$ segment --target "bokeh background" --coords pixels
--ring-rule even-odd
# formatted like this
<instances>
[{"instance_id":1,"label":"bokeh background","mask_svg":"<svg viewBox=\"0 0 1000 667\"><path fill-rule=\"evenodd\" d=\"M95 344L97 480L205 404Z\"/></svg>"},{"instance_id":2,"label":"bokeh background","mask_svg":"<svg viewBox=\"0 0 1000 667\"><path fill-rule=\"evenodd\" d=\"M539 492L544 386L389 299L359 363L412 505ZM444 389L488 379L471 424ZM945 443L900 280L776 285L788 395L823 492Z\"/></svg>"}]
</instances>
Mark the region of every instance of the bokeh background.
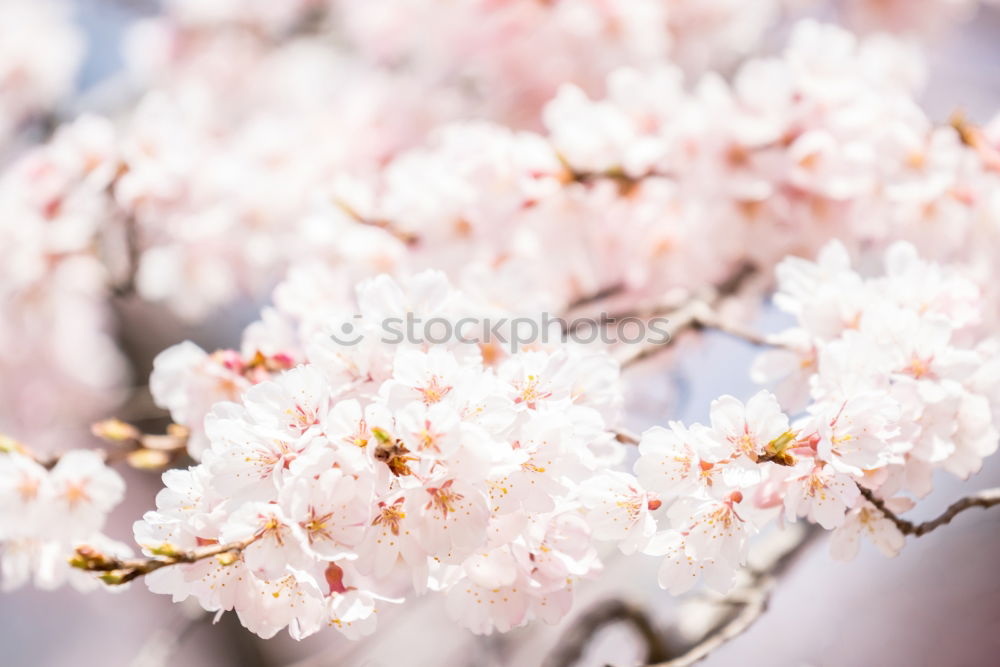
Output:
<instances>
[{"instance_id":1,"label":"bokeh background","mask_svg":"<svg viewBox=\"0 0 1000 667\"><path fill-rule=\"evenodd\" d=\"M574 611L557 627L537 623L502 636L476 637L448 622L441 599L426 597L389 612L374 636L356 644L333 633L322 633L296 643L283 634L264 642L242 629L231 613L214 625L195 608L175 604L136 585L121 593L82 595L67 589L47 593L28 589L0 596L0 665L89 667L183 665L191 667L470 665L537 665L576 616L603 599L622 597L645 606L658 624L666 629L691 620L678 617L678 603L656 587L657 558L623 560L609 554L605 576L580 588ZM910 543L896 559L886 560L867 544L853 563L831 561L825 539L815 542L780 583L767 614L742 637L710 656L705 666L850 665L1000 665L1000 513L973 510L959 516L950 527ZM748 367L754 351L744 344L711 334L702 339L678 343L676 372L666 377L660 368L651 369L630 425L636 431L667 418L704 421L710 400L722 392L747 395L753 389L743 370ZM932 75L922 103L934 119L943 121L958 107L974 120L986 121L1000 108L1000 10L983 8L977 18L931 46ZM222 310L196 328L176 322L160 311L129 303L120 306L121 336L140 378L149 372L152 356L165 347L188 337L208 350L232 344L244 326L255 318L259 304L246 302ZM84 99L106 92L122 64L119 43L125 29L138 18L158 11L153 0L78 0L73 3L76 19L88 36L88 52L77 83ZM635 665L642 649L626 626L610 626L596 634L581 665ZM935 515L961 494L1000 484L1000 457L994 457L970 484L941 475L932 494L914 513L917 520ZM134 507L152 507L158 478L128 471L129 497L113 516L107 533L130 542ZM762 330L778 329L782 323L777 315L765 313L759 323Z\"/></svg>"}]
</instances>

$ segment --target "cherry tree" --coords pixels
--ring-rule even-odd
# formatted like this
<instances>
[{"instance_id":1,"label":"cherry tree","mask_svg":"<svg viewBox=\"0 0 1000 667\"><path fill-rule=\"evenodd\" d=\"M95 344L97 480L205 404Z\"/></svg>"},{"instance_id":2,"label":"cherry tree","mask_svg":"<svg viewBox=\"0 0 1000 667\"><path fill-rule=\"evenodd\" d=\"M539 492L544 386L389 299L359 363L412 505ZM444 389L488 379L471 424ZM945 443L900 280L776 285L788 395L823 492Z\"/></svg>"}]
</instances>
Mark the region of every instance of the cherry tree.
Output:
<instances>
[{"instance_id":1,"label":"cherry tree","mask_svg":"<svg viewBox=\"0 0 1000 667\"><path fill-rule=\"evenodd\" d=\"M942 124L921 109L928 41L972 16L976 1L842 2L825 10L842 25L803 18L821 2L513 2L167 1L162 14L136 22L125 39L124 91L68 109L79 39L59 4L4 1L0 21L0 342L0 573L3 589L71 587L97 596L135 584L218 616L230 611L259 638L334 632L359 642L419 597L439 598L455 624L481 635L570 617L577 592L600 578L609 554L656 561L662 596L708 589L737 610L680 649L669 649L648 615L617 599L575 615L548 661L572 665L597 627L624 620L639 629L651 664L690 665L748 629L797 555L825 533L831 558L850 561L867 541L888 558L966 510L1000 505L1000 488L968 493L937 517L920 523L907 517L944 474L971 482L1000 444L1000 291L1000 119L978 125L958 112ZM719 396L705 407L706 423L685 423L664 412L633 433L636 393L672 372L682 350L712 331L756 347L756 361L741 372L760 387L756 394ZM149 378L132 378L116 315L130 302L191 326L249 300L258 317L222 350L178 339L156 356ZM124 467L163 476L154 507L135 506L133 536L105 535L107 517L126 497ZM128 411L144 391L159 410L160 427ZM760 330L760 312L781 313L785 329ZM57 53L42 51L33 35L65 43ZM782 47L766 50L786 26Z\"/></svg>"}]
</instances>

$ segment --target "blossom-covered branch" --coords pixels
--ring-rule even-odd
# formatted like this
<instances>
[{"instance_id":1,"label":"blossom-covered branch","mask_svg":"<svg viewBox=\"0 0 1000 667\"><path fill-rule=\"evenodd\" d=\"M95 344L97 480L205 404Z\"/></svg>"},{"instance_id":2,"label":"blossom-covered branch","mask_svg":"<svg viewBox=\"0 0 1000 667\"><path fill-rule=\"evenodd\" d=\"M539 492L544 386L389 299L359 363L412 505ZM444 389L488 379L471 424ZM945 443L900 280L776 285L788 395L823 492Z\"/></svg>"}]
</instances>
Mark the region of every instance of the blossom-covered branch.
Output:
<instances>
[{"instance_id":1,"label":"blossom-covered branch","mask_svg":"<svg viewBox=\"0 0 1000 667\"><path fill-rule=\"evenodd\" d=\"M934 519L919 523L915 523L898 516L871 490L859 484L859 489L864 498L873 505L905 535L921 536L949 523L960 513L968 509L976 507L987 508L1000 504L1000 488L989 489L961 498L950 505L944 512Z\"/></svg>"},{"instance_id":2,"label":"blossom-covered branch","mask_svg":"<svg viewBox=\"0 0 1000 667\"><path fill-rule=\"evenodd\" d=\"M649 667L687 667L703 660L714 651L743 634L766 612L773 592L781 577L804 552L818 532L812 528L804 530L788 547L774 553L765 568L751 571L750 582L723 599L720 604L733 604L736 609L680 655Z\"/></svg>"},{"instance_id":3,"label":"blossom-covered branch","mask_svg":"<svg viewBox=\"0 0 1000 667\"><path fill-rule=\"evenodd\" d=\"M578 587L601 572L605 544L629 558L659 558L658 584L677 596L704 582L733 606L676 664L689 664L742 632L762 613L781 566L746 570L759 532L787 535L803 524L829 529L834 556L852 558L865 535L888 557L969 507L1000 505L1000 491L972 495L925 524L900 518L943 471L966 480L996 451L1000 430L1000 294L994 268L1000 259L1000 122L938 124L918 107L923 69L909 39L867 38L811 20L796 23L782 52L715 73L755 47L782 12L784 1L662 0L539 2L164 0L162 15L136 22L124 50L128 78L143 89L132 106L73 119L27 150L20 130L51 113L70 86L75 40L46 2L0 4L0 160L0 275L0 426L32 442L32 449L0 437L0 541L4 586L143 582L151 591L216 612L233 611L250 631L268 638L285 628L297 640L329 627L354 640L374 633L386 607L425 595L440 595L450 616L474 633L506 632L535 620L555 623L570 613ZM511 342L512 321L603 306L644 323L665 315L668 338L711 328L761 348L750 375L767 390L711 401L706 424L667 422L634 435L622 429L626 399L645 369L620 372L667 347L563 338ZM83 427L121 401L130 377L114 311L137 304L190 324L273 289L273 301L228 349L206 351L189 341L165 349L154 361L149 393L176 423L157 436L115 419L94 425L107 449L79 449ZM849 21L913 34L961 17L978 3L848 0ZM140 557L102 534L107 516L125 495L114 462L164 471L154 507L132 526ZM573 643L602 623L625 619L644 634L653 661L668 657L652 622L629 605L612 603L585 617ZM794 324L775 335L759 335L744 322L770 302ZM440 324L448 335L385 337L386 325L415 319ZM67 46L43 63L48 42Z\"/></svg>"},{"instance_id":4,"label":"blossom-covered branch","mask_svg":"<svg viewBox=\"0 0 1000 667\"><path fill-rule=\"evenodd\" d=\"M233 543L208 545L187 551L177 550L167 544L161 545L152 550L154 556L146 559L122 558L107 554L88 545L76 546L75 554L70 560L70 565L80 570L100 573L99 579L108 585L122 585L165 567L181 564L191 564L206 559L213 558L223 567L233 564L241 552L259 538L259 534Z\"/></svg>"}]
</instances>

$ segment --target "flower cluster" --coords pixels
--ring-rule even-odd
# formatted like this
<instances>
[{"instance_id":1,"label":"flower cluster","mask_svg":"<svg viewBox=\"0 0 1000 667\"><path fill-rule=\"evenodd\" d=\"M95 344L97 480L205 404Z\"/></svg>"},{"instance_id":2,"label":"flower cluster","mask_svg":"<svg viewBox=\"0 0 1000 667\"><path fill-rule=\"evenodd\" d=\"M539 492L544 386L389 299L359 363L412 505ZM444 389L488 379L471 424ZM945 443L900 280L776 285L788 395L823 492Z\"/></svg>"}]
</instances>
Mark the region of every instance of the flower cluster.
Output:
<instances>
[{"instance_id":1,"label":"flower cluster","mask_svg":"<svg viewBox=\"0 0 1000 667\"><path fill-rule=\"evenodd\" d=\"M703 60L711 42L741 52L750 49L775 13L777 3L688 2L669 7L660 0L624 3L457 3L333 3L305 0L273 6L262 2L168 3L166 15L140 23L129 38L128 62L138 78L153 88L137 106L120 137L123 176L113 189L116 203L141 228L137 292L149 301L164 302L186 319L196 319L243 294L260 295L274 283L285 267L317 249L307 244L276 242L288 235L288 223L305 217L313 195L333 175L349 172L363 174L419 141L434 126L455 118L479 117L537 127L540 109L563 81L576 81L599 93L608 72L621 65L649 66L670 54L681 40L702 51L689 60ZM331 21L349 42L343 50L331 49ZM460 72L449 63L464 63Z\"/></svg>"},{"instance_id":2,"label":"flower cluster","mask_svg":"<svg viewBox=\"0 0 1000 667\"><path fill-rule=\"evenodd\" d=\"M100 454L89 450L72 450L63 454L51 469L42 466L14 442L0 436L0 571L3 589L10 590L31 582L41 589L53 589L67 582L82 591L92 590L100 585L91 575L71 569L67 560L76 545L86 544L120 556L127 556L130 552L127 546L114 542L101 534L107 514L122 500L125 488L124 480L105 464Z\"/></svg>"},{"instance_id":3,"label":"flower cluster","mask_svg":"<svg viewBox=\"0 0 1000 667\"><path fill-rule=\"evenodd\" d=\"M789 254L810 254L834 237L858 247L884 247L893 239L908 239L932 259L968 263L978 283L991 289L990 270L997 260L996 194L1000 188L995 132L973 132L958 119L953 126L935 127L914 102L924 69L906 44L879 37L861 40L835 27L805 21L797 25L781 58L750 60L738 70L731 85L712 73L687 87L680 69L618 70L609 77L606 97L591 100L580 87L566 84L544 110L545 134L518 132L490 123L456 123L439 128L425 146L401 154L373 177L339 178L329 189L333 204L304 219L301 232L328 261L347 264L444 268L466 289L480 289L486 275L501 275L510 292L491 295L509 303L520 303L529 283L539 306L557 309L581 297L616 285L624 288L633 304L668 299L671 293L697 290L730 277L746 260L767 267Z\"/></svg>"},{"instance_id":4,"label":"flower cluster","mask_svg":"<svg viewBox=\"0 0 1000 667\"><path fill-rule=\"evenodd\" d=\"M697 424L689 428L678 422L669 423L669 428L653 427L642 434L635 470L638 481L670 503L665 516L666 529L657 532L643 549L644 553L664 557L659 573L659 585L675 594L683 593L696 584L701 576L710 588L725 593L732 587L736 572L745 561L750 537L775 513L756 506L753 489L760 485L767 465L761 462L770 446L793 439L788 420L771 394L762 391L745 404L731 396L725 396L712 403L710 427Z\"/></svg>"},{"instance_id":5,"label":"flower cluster","mask_svg":"<svg viewBox=\"0 0 1000 667\"><path fill-rule=\"evenodd\" d=\"M884 275L865 279L853 270L843 245L829 244L815 263L793 257L779 265L777 304L797 318L798 326L773 337L783 347L763 353L756 370L760 380L781 377L787 414L772 393L763 390L745 404L728 395L712 403L709 425L655 427L642 434L635 474L645 487L672 501L667 514L668 530L658 533L643 550L664 557L659 584L676 593L689 589L701 574L709 586L725 592L746 555L748 539L766 522L780 515L790 522L802 517L835 533L831 544L834 557L851 558L857 553L861 533L867 534L885 555L895 555L903 545L904 535L881 511L862 497L861 487L876 492L893 511L906 511L913 503L900 492L923 496L931 490L931 472L939 468L967 479L997 447L1000 412L1000 360L996 340L983 340L974 332L980 309L977 287L948 269L921 261L911 245L900 243L886 251Z\"/></svg>"},{"instance_id":6,"label":"flower cluster","mask_svg":"<svg viewBox=\"0 0 1000 667\"><path fill-rule=\"evenodd\" d=\"M670 60L695 73L711 68L723 68L754 50L781 15L783 0L766 0L750 3L727 0L631 0L559 2L516 0L510 2L434 0L363 3L335 0L336 17L354 46L371 61L406 67L425 77L443 77L466 82L485 108L485 116L524 127L537 125L537 112L563 82L575 82L593 93L601 92L606 74L623 65L642 67Z\"/></svg>"},{"instance_id":7,"label":"flower cluster","mask_svg":"<svg viewBox=\"0 0 1000 667\"><path fill-rule=\"evenodd\" d=\"M476 632L506 631L536 617L554 621L568 611L574 582L600 568L593 539L640 542L653 526L644 518L651 500L608 471L624 454L611 429L620 406L617 365L602 352L565 346L514 353L460 342L450 345L387 344L375 338L350 347L322 334L306 343L308 363L274 374L243 392L238 403L217 403L205 420L205 448L198 466L166 473L156 509L136 525L136 540L152 555L217 543L245 545L239 557L165 568L146 576L150 589L181 599L192 595L208 610L235 610L246 627L267 638L286 626L298 638L331 624L352 638L372 631L376 607L408 592L442 591L456 620ZM408 311L456 321L480 308L450 287L442 274L429 272L399 284L383 275L359 286L356 318L347 310L327 321L328 332L348 321L362 331ZM209 364L245 376L246 368L221 357L193 358L190 346L165 352L158 363L159 378L192 377L170 369L176 364L202 374ZM628 502L615 503L603 491L608 485Z\"/></svg>"},{"instance_id":8,"label":"flower cluster","mask_svg":"<svg viewBox=\"0 0 1000 667\"><path fill-rule=\"evenodd\" d=\"M517 132L488 121L445 123L416 149L429 127L472 112L460 99L399 69L387 71L354 56L330 55L322 38L305 33L270 41L241 30L204 29L177 19L145 26L161 36L138 33L148 62L135 64L154 86L111 140L116 165L103 202L79 211L78 234L111 218L132 221L139 295L194 320L244 294L261 295L289 266L310 260L349 266L351 275L439 268L468 291L507 289L500 301L518 304L527 290L538 296L537 306L559 309L580 296L623 284L636 300L661 300L668 291L688 291L723 280L748 259L766 266L789 254L811 253L832 237L860 244L906 238L937 260L968 259L985 283L996 256L997 133L971 134L967 126L935 127L914 102L923 67L907 46L879 36L860 41L841 29L809 22L798 23L781 58L748 60L729 83L712 73L687 86L680 68L643 62L644 68L616 70L605 81L603 97L587 97L592 86L564 85L543 110L544 133ZM109 140L93 123L92 145ZM547 250L557 243L565 249L556 258ZM486 280L499 270L506 280Z\"/></svg>"},{"instance_id":9,"label":"flower cluster","mask_svg":"<svg viewBox=\"0 0 1000 667\"><path fill-rule=\"evenodd\" d=\"M833 472L850 475L888 499L904 489L921 498L931 490L933 470L942 469L964 479L980 469L984 457L996 452L1000 411L998 340L985 334L981 325L983 306L980 289L954 270L920 260L911 244L898 243L885 252L885 275L865 279L852 269L843 245L833 244L824 249L816 263L790 258L778 266L779 289L774 302L795 317L798 325L776 336L785 348L764 353L756 364L755 374L760 381L780 380L779 390L788 409L799 410L808 396L806 425L797 430L816 442L817 452Z\"/></svg>"},{"instance_id":10,"label":"flower cluster","mask_svg":"<svg viewBox=\"0 0 1000 667\"><path fill-rule=\"evenodd\" d=\"M166 465L187 450L195 465L167 471L155 505L133 529L146 558L135 558L100 532L125 487L99 453L74 449L50 458L0 436L0 566L4 586L93 586L92 578L70 571L66 558L115 585L143 576L150 589L219 613L233 610L248 629L267 638L286 628L297 639L331 625L351 639L371 634L379 612L414 595L438 594L456 621L476 633L504 632L535 619L556 622L568 613L577 584L601 571L601 549L661 557L659 584L677 595L699 582L722 592L732 587L753 535L768 524L804 520L831 531L834 556L851 558L864 533L888 556L919 528L897 517L930 491L936 471L968 479L997 448L1000 437L1000 340L988 334L1000 319L1000 118L980 128L957 116L941 127L916 104L926 71L913 42L806 21L793 25L783 52L738 63L796 0L461 0L165 0L163 15L136 22L124 49L128 76L143 89L129 109L77 117L30 151L9 141L65 94L79 53L75 37L51 2L0 2L0 428L46 452L119 399L128 374L110 333L111 295L134 295L192 323L246 296L256 300L277 283L273 301L234 348L208 352L187 341L157 356L148 388L180 427L149 439L132 428L113 440ZM518 347L476 339L475 323L496 315L577 314L600 305L617 314L676 318L672 331L725 327L725 308L748 311L763 305L774 287L774 305L795 320L791 328L770 337L751 374L768 387L745 402L727 394L711 404L707 424L672 423L643 432L629 473L616 349L557 342ZM970 14L975 0L837 2L848 22L913 36ZM441 343L381 338L384 322L413 318L446 322L456 335Z\"/></svg>"},{"instance_id":11,"label":"flower cluster","mask_svg":"<svg viewBox=\"0 0 1000 667\"><path fill-rule=\"evenodd\" d=\"M295 367L295 361L283 352L269 357L257 350L248 359L236 350L218 350L209 354L190 341L170 347L156 357L150 380L150 390L158 405L168 410L175 423L186 425L190 430L187 446L188 453L195 458L200 458L208 443L204 428L204 420L215 404L224 401L237 401L243 393L253 385L271 378L274 373Z\"/></svg>"},{"instance_id":12,"label":"flower cluster","mask_svg":"<svg viewBox=\"0 0 1000 667\"><path fill-rule=\"evenodd\" d=\"M265 309L261 319L246 327L240 349L222 349L209 353L189 341L168 348L156 357L150 380L151 394L157 405L169 411L173 421L190 429L187 452L198 460L208 444L204 428L205 418L217 402L237 400L250 387L307 361L307 346L316 339L324 340L330 332L331 322L340 322L347 313L354 312L356 302L354 286L366 276L364 272L356 276L321 263L305 263L292 269L274 291L273 305ZM354 328L354 319L339 325Z\"/></svg>"},{"instance_id":13,"label":"flower cluster","mask_svg":"<svg viewBox=\"0 0 1000 667\"><path fill-rule=\"evenodd\" d=\"M117 168L110 124L101 118L85 116L60 129L50 143L29 151L0 178L0 289L0 373L5 379L0 388L0 429L30 441L37 450L52 450L60 440L79 438L72 430L114 407L126 376L125 363L110 333L110 311L105 297L115 273L105 259L124 233L108 204L105 191Z\"/></svg>"},{"instance_id":14,"label":"flower cluster","mask_svg":"<svg viewBox=\"0 0 1000 667\"><path fill-rule=\"evenodd\" d=\"M147 301L162 302L186 320L199 320L215 307L247 295L258 297L267 293L291 262L308 254L310 249L295 241L289 229L310 210L315 192L336 173L376 165L415 143L433 125L449 117L447 95L440 103L426 102L425 90L405 77L371 68L346 56L331 53L319 37L301 36L276 46L251 43L246 53L230 54L229 42L164 44L164 54L181 60L157 65L165 71L150 76L158 85L140 101L116 139L121 151L120 175L111 188L115 206L135 222L138 242L137 293ZM143 54L149 58L150 37L142 37ZM412 113L393 112L410 106Z\"/></svg>"}]
</instances>

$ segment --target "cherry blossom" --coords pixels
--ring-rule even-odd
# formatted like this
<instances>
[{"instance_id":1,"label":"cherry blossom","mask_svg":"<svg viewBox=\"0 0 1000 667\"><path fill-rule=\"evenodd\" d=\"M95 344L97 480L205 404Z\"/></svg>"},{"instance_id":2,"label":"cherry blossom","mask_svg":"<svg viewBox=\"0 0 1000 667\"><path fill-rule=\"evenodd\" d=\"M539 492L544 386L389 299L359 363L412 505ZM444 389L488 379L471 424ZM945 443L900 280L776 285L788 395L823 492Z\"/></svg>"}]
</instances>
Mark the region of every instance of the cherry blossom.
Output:
<instances>
[{"instance_id":1,"label":"cherry blossom","mask_svg":"<svg viewBox=\"0 0 1000 667\"><path fill-rule=\"evenodd\" d=\"M297 641L331 627L352 641L381 632L389 606L435 595L457 624L483 635L567 618L578 592L612 559L659 558L658 584L677 596L701 584L725 596L738 583L767 576L745 568L759 533L779 533L798 521L825 529L834 558L852 559L864 537L887 557L967 507L996 505L1000 497L968 498L922 525L903 518L943 474L969 480L997 450L1000 435L1000 293L995 276L1000 254L1000 118L979 127L958 114L943 124L919 105L933 54L920 40L970 17L981 2L844 0L828 13L862 32L812 20L778 23L814 3L793 0L355 1L172 0L128 29L123 56L132 99L61 106L71 86L81 47L59 4L0 0L0 430L32 445L0 435L0 572L3 588L117 585L142 577L150 591L237 619L262 639L286 630ZM130 384L123 350L145 334L129 317L132 306L176 326L204 324L233 308L260 316L221 349L167 339L147 383L154 404L169 413L186 467L166 470L153 507L132 527L139 557L101 532L126 489L112 462L136 466L130 438L104 438L120 449L83 450L83 425L120 407ZM694 334L715 329L763 348L748 375L766 388L747 396L723 394L703 407L705 423L683 423L661 409L638 438L622 427L641 418L623 396L653 393ZM648 327L665 320L673 341L643 344L599 338L604 313ZM759 335L746 324L776 309L785 330Z\"/></svg>"},{"instance_id":2,"label":"cherry blossom","mask_svg":"<svg viewBox=\"0 0 1000 667\"><path fill-rule=\"evenodd\" d=\"M294 638L312 634L326 623L350 635L371 630L373 612L391 596L444 590L457 620L478 632L509 629L537 616L553 623L569 609L573 581L593 575L599 567L593 540L614 541L633 553L656 529L648 512L659 504L630 478L607 478L606 466L623 456L606 417L618 414L617 368L603 352L554 342L548 348L519 352L504 350L487 366L475 341L435 344L420 341L339 343L321 326L310 326L316 337L301 344L308 354L301 365L248 379L237 355L206 355L188 343L163 353L157 363L155 392L172 405L174 418L204 419L202 463L183 474L171 473L153 511L136 525L136 539L150 554L211 544L244 544L235 562L182 565L149 578L150 589L180 598L194 595L207 610L235 610L246 627L266 637L286 624ZM416 312L459 321L463 314L490 310L451 287L442 273L427 272L399 282L381 275L358 286L355 316L329 314L334 333L339 322L352 321L359 332L375 333L379 322L398 313ZM483 615L469 611L502 591L505 605ZM617 503L600 499L602 486L611 481L625 499ZM235 377L243 380L230 403L223 400L220 386L232 387ZM214 582L224 580L229 590L221 597ZM218 400L206 413L203 402Z\"/></svg>"},{"instance_id":3,"label":"cherry blossom","mask_svg":"<svg viewBox=\"0 0 1000 667\"><path fill-rule=\"evenodd\" d=\"M842 560L852 560L857 554L860 547L860 537L863 533L886 557L895 557L904 545L904 537L897 527L879 511L867 502L862 502L844 517L842 525L836 530L831 538L830 548L832 557ZM908 509L910 504L903 498L894 499L891 508L897 511Z\"/></svg>"},{"instance_id":4,"label":"cherry blossom","mask_svg":"<svg viewBox=\"0 0 1000 667\"><path fill-rule=\"evenodd\" d=\"M0 221L0 371L8 380L0 388L4 408L0 409L0 428L29 442L40 451L64 450L76 437L51 426L86 423L113 408L120 398L127 375L124 360L112 337L111 312L105 300L109 284L115 279L115 271L102 262L102 248L117 239L118 221L108 209L103 193L114 170L113 128L105 119L87 115L60 129L49 144L28 151L0 177L0 206L5 212Z\"/></svg>"},{"instance_id":5,"label":"cherry blossom","mask_svg":"<svg viewBox=\"0 0 1000 667\"><path fill-rule=\"evenodd\" d=\"M91 450L72 450L63 454L51 469L42 466L13 443L5 443L0 459L0 498L3 508L0 518L0 570L4 590L11 590L32 581L38 588L51 589L67 583L82 591L92 590L99 585L91 576L70 567L69 560L75 547L83 544L123 558L130 555L128 547L101 534L107 515L124 497L125 481L104 463L100 454Z\"/></svg>"},{"instance_id":6,"label":"cherry blossom","mask_svg":"<svg viewBox=\"0 0 1000 667\"><path fill-rule=\"evenodd\" d=\"M549 98L561 82L574 81L597 93L607 72L624 64L643 66L669 59L695 72L714 67L723 67L757 47L766 29L776 23L782 8L781 0L743 3L726 0L664 2L660 0L560 3L538 3L527 0L499 3L478 0L468 3L440 0L405 2L396 0L376 5L338 0L332 4L350 39L367 57L388 64L405 63L414 70L470 80L482 95L492 117L517 123L535 123L532 111ZM551 57L556 52L567 57Z\"/></svg>"},{"instance_id":7,"label":"cherry blossom","mask_svg":"<svg viewBox=\"0 0 1000 667\"><path fill-rule=\"evenodd\" d=\"M726 592L746 555L747 539L781 507L788 522L802 517L835 532L831 546L836 557L850 559L857 553L860 535L866 534L886 556L893 556L903 547L903 534L895 522L862 496L874 492L891 511L903 512L914 505L902 492L923 496L930 490L930 473L939 467L963 478L980 469L982 458L996 451L995 394L981 393L973 372L978 365L994 363L980 328L982 306L976 286L953 267L924 262L910 244L897 244L885 251L885 273L870 276L857 273L844 246L835 243L826 247L815 262L791 257L778 266L777 304L796 318L796 327L770 340L795 342L790 348L768 351L765 362L773 369L780 354L790 359L783 366L802 376L794 385L807 393L792 402L793 415L783 412L774 394L762 390L745 404L727 395L711 405L711 426L671 424L669 429L653 427L641 437L635 470L641 483L672 501L658 531L643 548L647 554L663 556L659 584L675 593L686 591L701 574L710 586ZM962 413L979 428L975 435L963 429ZM800 363L803 348L812 350L810 363ZM923 287L919 297L913 288L914 279Z\"/></svg>"}]
</instances>

